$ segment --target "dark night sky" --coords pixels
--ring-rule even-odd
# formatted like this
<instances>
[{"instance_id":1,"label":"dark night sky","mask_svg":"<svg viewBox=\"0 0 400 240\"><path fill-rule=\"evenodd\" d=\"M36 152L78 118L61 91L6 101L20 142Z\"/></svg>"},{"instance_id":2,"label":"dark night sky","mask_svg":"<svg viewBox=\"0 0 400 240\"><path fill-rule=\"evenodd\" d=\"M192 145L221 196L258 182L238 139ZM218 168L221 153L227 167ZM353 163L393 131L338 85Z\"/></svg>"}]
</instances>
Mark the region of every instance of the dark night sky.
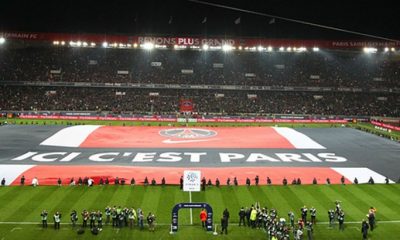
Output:
<instances>
[{"instance_id":1,"label":"dark night sky","mask_svg":"<svg viewBox=\"0 0 400 240\"><path fill-rule=\"evenodd\" d=\"M133 35L144 34L164 35L241 36L273 38L302 38L323 39L336 38L347 39L362 38L356 35L345 34L334 31L278 20L273 24L269 24L270 18L197 4L183 0L167 0L163 1L147 0L116 1L118 0L99 1L17 0L1 0L0 5L0 30L51 32L127 34ZM291 0L247 0L243 1L233 0L207 0L212 2L255 11L351 30L389 38L400 39L400 14L393 1L384 1L340 0L334 1L321 0L317 1ZM235 25L234 20L241 16L241 24ZM208 17L206 25L201 23L204 17ZM171 15L173 17L172 24L168 24Z\"/></svg>"}]
</instances>

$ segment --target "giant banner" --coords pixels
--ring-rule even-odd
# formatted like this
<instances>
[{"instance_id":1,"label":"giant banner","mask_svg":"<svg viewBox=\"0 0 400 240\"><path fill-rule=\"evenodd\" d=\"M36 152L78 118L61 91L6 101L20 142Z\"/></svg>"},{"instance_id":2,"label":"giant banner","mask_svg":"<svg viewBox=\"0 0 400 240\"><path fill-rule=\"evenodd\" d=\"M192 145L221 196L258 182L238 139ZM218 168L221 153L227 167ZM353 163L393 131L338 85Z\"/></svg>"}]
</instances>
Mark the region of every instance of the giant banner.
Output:
<instances>
[{"instance_id":1,"label":"giant banner","mask_svg":"<svg viewBox=\"0 0 400 240\"><path fill-rule=\"evenodd\" d=\"M182 112L193 112L194 108L193 105L193 101L190 99L181 99L180 102L179 107L179 111Z\"/></svg>"}]
</instances>

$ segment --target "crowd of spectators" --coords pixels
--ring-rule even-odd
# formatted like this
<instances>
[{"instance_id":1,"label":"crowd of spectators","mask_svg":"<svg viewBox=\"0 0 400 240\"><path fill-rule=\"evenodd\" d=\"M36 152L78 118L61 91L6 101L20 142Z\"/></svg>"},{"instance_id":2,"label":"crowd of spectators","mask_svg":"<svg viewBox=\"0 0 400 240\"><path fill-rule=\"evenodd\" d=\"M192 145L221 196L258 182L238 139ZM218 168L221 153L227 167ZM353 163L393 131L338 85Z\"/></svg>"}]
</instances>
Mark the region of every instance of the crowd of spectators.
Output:
<instances>
[{"instance_id":1,"label":"crowd of spectators","mask_svg":"<svg viewBox=\"0 0 400 240\"><path fill-rule=\"evenodd\" d=\"M175 50L169 49L165 50L155 49L151 51L142 49L123 49L81 48L32 46L19 48L0 48L0 81L43 81L124 83L202 84L223 85L291 86L314 86L376 88L400 88L400 60L396 54L376 54L370 55L360 52L351 52L327 51L298 53L294 52L255 52L237 51L229 52L217 51Z\"/></svg>"},{"instance_id":2,"label":"crowd of spectators","mask_svg":"<svg viewBox=\"0 0 400 240\"><path fill-rule=\"evenodd\" d=\"M179 112L179 102L181 98L192 99L194 106L194 111L203 114L214 113L230 115L253 113L262 115L271 114L305 114L379 116L391 116L396 117L400 116L399 108L400 102L400 95L391 93L377 93L311 92L283 91L260 91L256 92L219 90L188 90L166 89L131 89L72 87L39 87L1 86L0 95L8 101L0 101L0 110L31 111L54 110L79 111L91 111L121 113L134 113L173 114ZM159 96L149 96L149 92L157 92ZM255 94L256 98L249 98L248 93ZM122 90L125 95L115 95Z\"/></svg>"},{"instance_id":3,"label":"crowd of spectators","mask_svg":"<svg viewBox=\"0 0 400 240\"><path fill-rule=\"evenodd\" d=\"M400 97L393 88L400 89L400 60L396 54L367 54L359 52L341 51L299 52L261 52L235 51L230 52L189 50L155 49L151 51L142 49L83 48L59 47L52 47L40 45L0 48L0 84L5 81L54 82L115 83L158 83L165 84L263 86L282 87L295 86L306 87L342 87L361 88L364 92L332 92L272 91L149 89L70 87L45 87L41 86L27 87L4 85L0 86L0 94L6 101L0 101L0 110L52 110L145 113L176 113L179 109L179 99L184 98L193 100L196 112L204 114L213 113L232 115L249 113L264 114L302 114L399 116ZM149 92L158 92L159 96L149 96ZM255 94L250 99L248 94Z\"/></svg>"}]
</instances>

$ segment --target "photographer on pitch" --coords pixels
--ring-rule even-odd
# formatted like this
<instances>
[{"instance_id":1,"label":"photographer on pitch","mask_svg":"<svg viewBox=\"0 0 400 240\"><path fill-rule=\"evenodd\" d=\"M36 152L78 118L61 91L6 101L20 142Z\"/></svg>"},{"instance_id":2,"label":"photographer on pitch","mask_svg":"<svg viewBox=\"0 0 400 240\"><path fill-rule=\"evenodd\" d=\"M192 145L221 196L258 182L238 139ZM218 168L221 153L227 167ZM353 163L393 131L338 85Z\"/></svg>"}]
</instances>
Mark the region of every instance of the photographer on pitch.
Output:
<instances>
[{"instance_id":1,"label":"photographer on pitch","mask_svg":"<svg viewBox=\"0 0 400 240\"><path fill-rule=\"evenodd\" d=\"M48 212L45 210L43 210L40 215L41 217L42 224L42 228L47 228L48 223L47 225Z\"/></svg>"},{"instance_id":2,"label":"photographer on pitch","mask_svg":"<svg viewBox=\"0 0 400 240\"><path fill-rule=\"evenodd\" d=\"M59 228L60 230L61 215L61 213L57 211L53 216L54 222L54 228L58 230Z\"/></svg>"},{"instance_id":3,"label":"photographer on pitch","mask_svg":"<svg viewBox=\"0 0 400 240\"><path fill-rule=\"evenodd\" d=\"M71 214L70 215L71 219L72 227L75 227L76 225L76 223L78 219L77 211L76 210L72 210Z\"/></svg>"}]
</instances>

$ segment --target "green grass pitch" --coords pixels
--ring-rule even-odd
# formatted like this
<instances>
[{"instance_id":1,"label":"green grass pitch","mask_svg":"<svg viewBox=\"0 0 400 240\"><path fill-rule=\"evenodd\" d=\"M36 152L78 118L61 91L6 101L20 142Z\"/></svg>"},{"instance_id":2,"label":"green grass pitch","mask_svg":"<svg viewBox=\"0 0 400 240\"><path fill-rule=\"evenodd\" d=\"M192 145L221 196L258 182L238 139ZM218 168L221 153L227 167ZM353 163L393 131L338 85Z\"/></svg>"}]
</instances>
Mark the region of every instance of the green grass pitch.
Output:
<instances>
[{"instance_id":1,"label":"green grass pitch","mask_svg":"<svg viewBox=\"0 0 400 240\"><path fill-rule=\"evenodd\" d=\"M309 207L314 206L317 210L317 224L314 229L314 239L341 239L346 240L361 239L360 222L365 216L371 206L377 208L377 229L369 233L369 239L379 239L392 240L399 239L400 219L400 185L396 184L388 185L332 185L272 186L208 187L205 192L192 192L192 202L208 202L214 209L214 223L218 223L225 207L229 209L231 215L228 235L221 235L215 236L202 230L200 225L198 209L193 209L193 225L190 225L190 216L188 208L179 211L179 232L173 235L169 235L169 226L171 219L171 209L177 203L189 201L189 193L180 191L178 186L95 186L90 188L86 186L40 186L35 188L28 186L21 187L17 186L0 188L0 240L21 239L214 239L267 239L266 233L262 230L237 226L238 218L238 212L241 206L249 206L257 201L263 206L277 209L278 215L286 218L289 210L295 211L297 219L300 215L300 208L304 205ZM100 234L94 237L88 230L82 235L77 235L76 230L70 225L69 214L73 208L80 212L84 209L93 210L102 209L109 205L119 205L128 207L143 208L145 216L150 211L155 213L157 218L156 232L149 232L146 227L144 230L126 228L114 229L110 226L105 226ZM339 232L337 224L334 228L329 228L327 224L327 210L334 207L334 200L340 200L345 213L345 232ZM53 230L53 220L49 217L49 229L42 229L40 225L40 213L43 209L47 209L50 217L57 210L63 213L61 230ZM81 218L79 214L79 224L81 224Z\"/></svg>"}]
</instances>

